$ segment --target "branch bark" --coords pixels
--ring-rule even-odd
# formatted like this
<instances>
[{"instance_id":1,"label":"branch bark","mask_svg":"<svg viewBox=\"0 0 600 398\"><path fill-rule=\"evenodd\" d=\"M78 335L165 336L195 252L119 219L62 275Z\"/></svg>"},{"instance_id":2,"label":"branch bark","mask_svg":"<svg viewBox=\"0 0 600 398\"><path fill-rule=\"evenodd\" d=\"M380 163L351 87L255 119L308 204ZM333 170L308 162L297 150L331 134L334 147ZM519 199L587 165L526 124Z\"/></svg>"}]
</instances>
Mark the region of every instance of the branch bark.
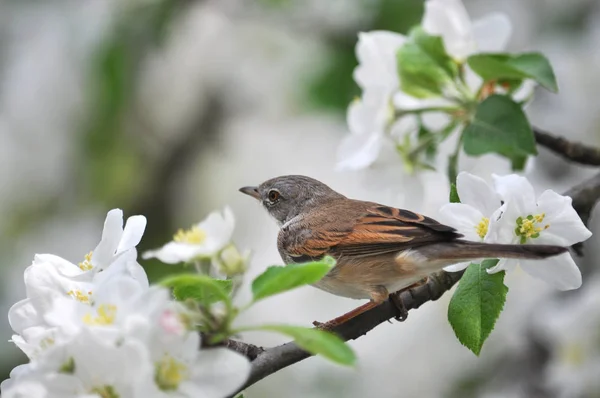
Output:
<instances>
[{"instance_id":1,"label":"branch bark","mask_svg":"<svg viewBox=\"0 0 600 398\"><path fill-rule=\"evenodd\" d=\"M533 127L534 135L537 143L564 158L573 162L585 165L596 166L600 166L600 149L582 144L577 142L572 142L560 137L555 136L537 127Z\"/></svg>"}]
</instances>

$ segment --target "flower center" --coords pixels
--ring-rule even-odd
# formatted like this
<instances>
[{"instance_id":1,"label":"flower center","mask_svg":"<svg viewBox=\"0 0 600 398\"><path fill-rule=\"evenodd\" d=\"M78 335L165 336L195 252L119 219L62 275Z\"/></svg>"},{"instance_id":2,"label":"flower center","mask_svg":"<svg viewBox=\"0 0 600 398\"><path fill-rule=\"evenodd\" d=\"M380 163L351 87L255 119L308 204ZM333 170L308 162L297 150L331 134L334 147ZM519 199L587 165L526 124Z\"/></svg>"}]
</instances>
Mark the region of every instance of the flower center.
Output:
<instances>
[{"instance_id":1,"label":"flower center","mask_svg":"<svg viewBox=\"0 0 600 398\"><path fill-rule=\"evenodd\" d=\"M84 261L78 263L78 266L81 270L86 271L91 270L93 267L91 260L92 262L92 256L93 252L91 250L89 253L84 256Z\"/></svg>"},{"instance_id":2,"label":"flower center","mask_svg":"<svg viewBox=\"0 0 600 398\"><path fill-rule=\"evenodd\" d=\"M480 221L475 227L476 232L481 239L484 239L488 232L490 220L486 217L482 217Z\"/></svg>"},{"instance_id":3,"label":"flower center","mask_svg":"<svg viewBox=\"0 0 600 398\"><path fill-rule=\"evenodd\" d=\"M119 398L119 396L113 387L109 385L105 385L103 386L95 387L91 389L90 393L93 393L98 395L102 398Z\"/></svg>"},{"instance_id":4,"label":"flower center","mask_svg":"<svg viewBox=\"0 0 600 398\"><path fill-rule=\"evenodd\" d=\"M112 325L116 319L117 306L112 304L102 304L98 306L96 311L97 315L95 316L89 313L83 317L83 322L88 325L97 326L101 326Z\"/></svg>"},{"instance_id":5,"label":"flower center","mask_svg":"<svg viewBox=\"0 0 600 398\"><path fill-rule=\"evenodd\" d=\"M520 237L520 243L522 244L526 243L527 239L534 239L540 237L540 232L545 229L549 228L549 224L539 226L543 221L545 217L545 212L537 215L529 215L525 218L521 217L517 218L516 223L516 227L514 231L517 236Z\"/></svg>"},{"instance_id":6,"label":"flower center","mask_svg":"<svg viewBox=\"0 0 600 398\"><path fill-rule=\"evenodd\" d=\"M78 289L76 290L71 290L67 292L67 294L76 300L83 303L87 304L91 304L91 296L92 292L90 290L86 293L82 292L82 291Z\"/></svg>"},{"instance_id":7,"label":"flower center","mask_svg":"<svg viewBox=\"0 0 600 398\"><path fill-rule=\"evenodd\" d=\"M158 386L162 390L176 390L181 382L189 377L189 372L186 365L178 361L168 354L165 354L161 361L156 363L155 380Z\"/></svg>"},{"instance_id":8,"label":"flower center","mask_svg":"<svg viewBox=\"0 0 600 398\"><path fill-rule=\"evenodd\" d=\"M179 229L172 239L176 242L194 244L201 244L205 240L206 236L206 232L198 227L194 226L187 230Z\"/></svg>"},{"instance_id":9,"label":"flower center","mask_svg":"<svg viewBox=\"0 0 600 398\"><path fill-rule=\"evenodd\" d=\"M75 363L73 357L69 357L61 366L59 369L59 372L69 374L73 374L75 370Z\"/></svg>"}]
</instances>

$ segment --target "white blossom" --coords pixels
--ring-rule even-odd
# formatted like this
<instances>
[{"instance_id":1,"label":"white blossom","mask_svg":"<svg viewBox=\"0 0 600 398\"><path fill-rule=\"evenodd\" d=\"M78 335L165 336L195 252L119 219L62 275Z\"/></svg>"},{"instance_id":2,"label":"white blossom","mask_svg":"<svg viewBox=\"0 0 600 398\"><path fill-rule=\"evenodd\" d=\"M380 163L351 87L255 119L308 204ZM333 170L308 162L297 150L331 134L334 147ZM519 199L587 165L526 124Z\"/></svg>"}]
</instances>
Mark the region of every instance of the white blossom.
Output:
<instances>
[{"instance_id":1,"label":"white blossom","mask_svg":"<svg viewBox=\"0 0 600 398\"><path fill-rule=\"evenodd\" d=\"M577 213L572 206L572 199L547 189L537 199L532 186L526 178L515 175L502 176L494 176L496 188L507 205L501 217L497 220L491 220L490 225L491 231L494 235L493 240L500 243L557 245L567 247L588 239L592 234L585 226ZM577 289L582 283L580 271L569 253L565 253L542 260L508 259L501 259L497 265L488 271L492 273L504 270L511 270L518 266L532 276L538 278L555 287L562 290Z\"/></svg>"},{"instance_id":2,"label":"white blossom","mask_svg":"<svg viewBox=\"0 0 600 398\"><path fill-rule=\"evenodd\" d=\"M157 250L152 250L142 254L143 259L156 258L165 263L173 264L181 262L190 262L200 258L211 258L226 246L231 240L235 224L234 215L229 207L225 207L223 213L213 212L208 215L206 219L194 225L188 230L181 229L174 235L173 240Z\"/></svg>"},{"instance_id":3,"label":"white blossom","mask_svg":"<svg viewBox=\"0 0 600 398\"><path fill-rule=\"evenodd\" d=\"M458 232L464 235L464 239L474 241L489 241L489 230L490 220L498 218L502 211L501 200L499 194L488 184L481 178L466 172L461 172L457 177L456 188L461 201L460 203L450 203L443 206L440 210L440 221L456 228ZM469 262L451 265L445 268L446 271L455 272L466 268L471 263Z\"/></svg>"}]
</instances>

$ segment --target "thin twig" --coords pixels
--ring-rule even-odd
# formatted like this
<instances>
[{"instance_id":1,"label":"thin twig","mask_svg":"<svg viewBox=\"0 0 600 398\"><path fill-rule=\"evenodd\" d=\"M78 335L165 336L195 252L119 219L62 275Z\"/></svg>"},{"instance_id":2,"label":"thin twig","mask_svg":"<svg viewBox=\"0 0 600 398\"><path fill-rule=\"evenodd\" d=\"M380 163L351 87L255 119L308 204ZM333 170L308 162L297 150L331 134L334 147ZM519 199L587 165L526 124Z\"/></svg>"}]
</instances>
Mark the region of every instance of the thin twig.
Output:
<instances>
[{"instance_id":1,"label":"thin twig","mask_svg":"<svg viewBox=\"0 0 600 398\"><path fill-rule=\"evenodd\" d=\"M585 165L600 166L600 149L577 142L572 142L560 137L555 136L536 127L533 127L533 131L535 136L536 142L540 145L550 150L564 158L573 162Z\"/></svg>"}]
</instances>

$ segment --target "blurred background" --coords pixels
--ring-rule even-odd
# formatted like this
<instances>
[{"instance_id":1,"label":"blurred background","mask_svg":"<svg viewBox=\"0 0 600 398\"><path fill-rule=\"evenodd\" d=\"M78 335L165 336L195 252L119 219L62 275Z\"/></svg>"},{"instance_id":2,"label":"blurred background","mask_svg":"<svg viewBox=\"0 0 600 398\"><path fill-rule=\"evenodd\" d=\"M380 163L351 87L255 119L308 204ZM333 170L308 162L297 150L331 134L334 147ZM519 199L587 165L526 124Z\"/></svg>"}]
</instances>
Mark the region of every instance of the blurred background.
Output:
<instances>
[{"instance_id":1,"label":"blurred background","mask_svg":"<svg viewBox=\"0 0 600 398\"><path fill-rule=\"evenodd\" d=\"M1 0L0 7L0 263L2 267L0 314L25 295L22 278L35 253L55 253L76 263L97 244L107 210L122 207L127 215L144 214L149 222L140 251L165 243L179 227L186 227L228 204L236 215L235 243L254 252L248 280L269 265L282 263L276 251L277 226L258 205L236 190L281 174L310 175L351 196L423 212L435 217L438 208L447 201L448 187L444 169L408 176L391 149L372 168L359 172L334 172L336 146L347 132L344 109L359 91L352 79L358 31L385 29L404 33L421 19L423 3L417 0ZM407 322L384 324L352 344L359 358L357 369L341 368L315 357L276 373L248 390L245 397L600 397L600 283L598 237L586 242L585 257L578 259L584 275L584 286L576 292L558 293L521 273L506 278L511 294L497 325L479 359L458 343L445 317L450 294L411 313ZM554 66L560 88L558 96L539 90L528 109L532 123L553 133L595 145L600 145L600 3L596 0L507 0L503 1L469 0L465 3L473 20L495 10L506 13L513 22L512 51L538 50L546 54ZM325 321L361 304L306 287L260 303L240 319L239 323L277 322L310 325L313 320ZM562 192L594 171L571 165L542 149L525 173L540 192L547 187ZM26 358L9 342L11 331L5 316L1 317L0 370L3 377ZM490 179L490 173L509 173L509 163L492 155L474 159L463 157L460 168ZM242 336L247 342L271 346L285 341L277 335L254 333ZM143 261L152 280L180 268ZM249 296L247 284L237 298L244 302ZM600 232L597 220L591 219L590 230Z\"/></svg>"}]
</instances>

